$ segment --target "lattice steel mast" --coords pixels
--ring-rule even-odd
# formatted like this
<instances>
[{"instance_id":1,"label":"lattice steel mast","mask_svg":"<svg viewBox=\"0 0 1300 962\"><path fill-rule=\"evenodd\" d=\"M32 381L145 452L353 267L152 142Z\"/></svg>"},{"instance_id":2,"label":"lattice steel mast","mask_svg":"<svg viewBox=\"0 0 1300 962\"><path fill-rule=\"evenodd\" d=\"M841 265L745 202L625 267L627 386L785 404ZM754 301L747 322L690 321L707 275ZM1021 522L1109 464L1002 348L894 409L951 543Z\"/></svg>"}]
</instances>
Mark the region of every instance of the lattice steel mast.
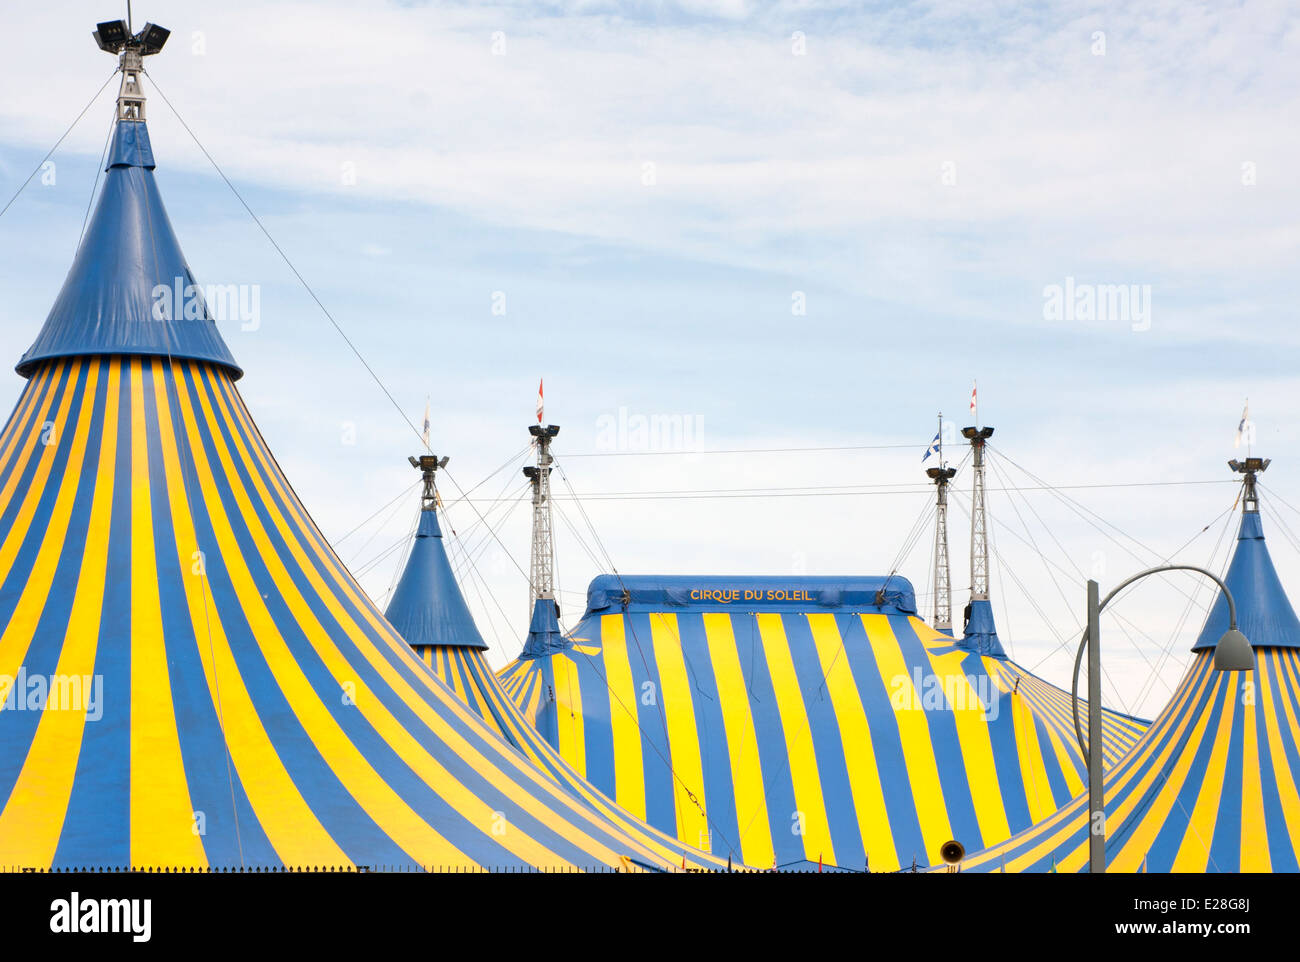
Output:
<instances>
[{"instance_id":1,"label":"lattice steel mast","mask_svg":"<svg viewBox=\"0 0 1300 962\"><path fill-rule=\"evenodd\" d=\"M926 470L926 475L933 480L936 486L936 523L935 527L933 584L934 588L933 626L938 630L951 633L952 625L951 582L948 545L947 519L948 487L957 470L947 466L942 453L942 414L939 418L939 439L938 443L939 465Z\"/></svg>"},{"instance_id":2,"label":"lattice steel mast","mask_svg":"<svg viewBox=\"0 0 1300 962\"><path fill-rule=\"evenodd\" d=\"M973 482L971 516L971 602L989 599L989 553L987 535L984 458L986 441L994 432L993 427L964 427L961 434L971 442L972 450Z\"/></svg>"},{"instance_id":3,"label":"lattice steel mast","mask_svg":"<svg viewBox=\"0 0 1300 962\"><path fill-rule=\"evenodd\" d=\"M560 426L535 424L528 427L537 449L537 462L535 466L526 466L522 471L532 484L532 505L533 509L529 580L530 584L529 609L530 619L538 599L555 600L554 576L555 562L550 484L553 457L550 452L550 443L559 434Z\"/></svg>"}]
</instances>

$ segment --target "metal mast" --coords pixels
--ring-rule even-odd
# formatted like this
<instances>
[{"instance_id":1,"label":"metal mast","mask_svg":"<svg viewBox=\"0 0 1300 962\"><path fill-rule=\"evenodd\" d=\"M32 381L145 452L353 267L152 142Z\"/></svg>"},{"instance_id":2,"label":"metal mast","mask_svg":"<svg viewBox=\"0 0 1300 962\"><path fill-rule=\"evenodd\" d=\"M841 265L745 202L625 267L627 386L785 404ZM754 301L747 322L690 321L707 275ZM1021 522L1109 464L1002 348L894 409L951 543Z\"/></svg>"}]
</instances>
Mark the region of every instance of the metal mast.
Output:
<instances>
[{"instance_id":1,"label":"metal mast","mask_svg":"<svg viewBox=\"0 0 1300 962\"><path fill-rule=\"evenodd\" d=\"M941 460L940 466L929 468L926 472L936 485L936 520L934 550L934 602L933 625L937 630L951 632L952 624L952 613L947 524L947 504L948 484L955 475L957 469L946 466Z\"/></svg>"},{"instance_id":2,"label":"metal mast","mask_svg":"<svg viewBox=\"0 0 1300 962\"><path fill-rule=\"evenodd\" d=\"M537 465L524 467L523 472L532 484L532 503L533 511L529 577L530 583L529 613L530 619L538 599L554 600L554 569L555 565L552 512L549 480L553 458L550 452L551 441L559 434L560 426L535 424L528 427L537 449Z\"/></svg>"},{"instance_id":3,"label":"metal mast","mask_svg":"<svg viewBox=\"0 0 1300 962\"><path fill-rule=\"evenodd\" d=\"M971 522L971 601L987 600L989 596L989 558L987 534L984 459L986 441L994 432L994 428L986 427L964 427L961 434L971 442L973 457L973 480Z\"/></svg>"},{"instance_id":4,"label":"metal mast","mask_svg":"<svg viewBox=\"0 0 1300 962\"><path fill-rule=\"evenodd\" d=\"M1243 490L1242 495L1243 513L1257 513L1259 509L1257 490L1256 485L1258 473L1267 469L1272 460L1256 457L1248 457L1244 461L1232 460L1228 462L1230 468L1234 471L1243 475Z\"/></svg>"}]
</instances>

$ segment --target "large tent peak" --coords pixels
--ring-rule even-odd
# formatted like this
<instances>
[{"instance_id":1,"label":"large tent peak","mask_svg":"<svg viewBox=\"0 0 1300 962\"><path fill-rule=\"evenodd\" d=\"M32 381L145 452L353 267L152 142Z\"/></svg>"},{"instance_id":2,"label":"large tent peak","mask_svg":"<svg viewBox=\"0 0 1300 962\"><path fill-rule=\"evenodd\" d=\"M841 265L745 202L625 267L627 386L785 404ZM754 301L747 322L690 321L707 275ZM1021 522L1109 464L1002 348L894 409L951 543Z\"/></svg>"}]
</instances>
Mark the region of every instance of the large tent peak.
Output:
<instances>
[{"instance_id":1,"label":"large tent peak","mask_svg":"<svg viewBox=\"0 0 1300 962\"><path fill-rule=\"evenodd\" d=\"M209 308L208 292L197 283L182 251L154 180L155 161L145 121L118 119L108 155L103 188L74 262L37 338L15 367L20 376L31 377L43 362L72 357L127 355L216 363L237 379L242 373L219 332ZM224 304L234 300L236 308L250 300L237 285L220 285Z\"/></svg>"}]
</instances>

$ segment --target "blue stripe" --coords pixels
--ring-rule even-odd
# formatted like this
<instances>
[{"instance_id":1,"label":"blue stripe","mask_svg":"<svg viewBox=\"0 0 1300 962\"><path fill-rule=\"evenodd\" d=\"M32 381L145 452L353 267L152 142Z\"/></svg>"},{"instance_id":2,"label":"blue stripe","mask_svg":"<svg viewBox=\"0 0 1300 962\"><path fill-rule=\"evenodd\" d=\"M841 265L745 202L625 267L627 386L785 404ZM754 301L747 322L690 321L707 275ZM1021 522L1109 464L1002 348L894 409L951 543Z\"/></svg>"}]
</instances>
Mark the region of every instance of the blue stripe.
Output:
<instances>
[{"instance_id":1,"label":"blue stripe","mask_svg":"<svg viewBox=\"0 0 1300 962\"><path fill-rule=\"evenodd\" d=\"M837 865L854 869L864 868L866 855L858 823L838 719L828 691L807 614L787 614L781 616L791 657L802 696L814 747L816 769L819 777L825 815Z\"/></svg>"},{"instance_id":2,"label":"blue stripe","mask_svg":"<svg viewBox=\"0 0 1300 962\"><path fill-rule=\"evenodd\" d=\"M983 843L957 730L953 707L943 693L944 710L925 713L949 822L955 838L969 848L982 847ZM924 647L908 619L890 617L889 621L909 670L919 667L925 677L934 671ZM937 853L926 852L927 862L936 859Z\"/></svg>"},{"instance_id":3,"label":"blue stripe","mask_svg":"<svg viewBox=\"0 0 1300 962\"><path fill-rule=\"evenodd\" d=\"M120 365L115 462L106 576L94 673L102 679L102 716L98 721L87 720L66 819L54 860L54 865L88 865L102 858L117 866L130 863L131 655L131 579L123 574L131 570L131 381L129 365ZM104 406L97 404L95 438L108 426L103 424ZM106 390L108 381L111 361L101 371ZM93 480L94 473L88 464L85 475Z\"/></svg>"},{"instance_id":4,"label":"blue stripe","mask_svg":"<svg viewBox=\"0 0 1300 962\"><path fill-rule=\"evenodd\" d=\"M740 858L738 817L736 812L734 783L724 721L702 614L697 612L684 612L676 616L683 657L693 689L692 698L700 744L705 809L712 840L711 851L723 857ZM686 840L697 845L699 840Z\"/></svg>"},{"instance_id":5,"label":"blue stripe","mask_svg":"<svg viewBox=\"0 0 1300 962\"><path fill-rule=\"evenodd\" d=\"M915 805L897 718L861 616L855 614L843 617L840 629L848 662L866 715L896 856L901 865L908 865L913 857L921 864L928 864L931 856L926 850Z\"/></svg>"}]
</instances>

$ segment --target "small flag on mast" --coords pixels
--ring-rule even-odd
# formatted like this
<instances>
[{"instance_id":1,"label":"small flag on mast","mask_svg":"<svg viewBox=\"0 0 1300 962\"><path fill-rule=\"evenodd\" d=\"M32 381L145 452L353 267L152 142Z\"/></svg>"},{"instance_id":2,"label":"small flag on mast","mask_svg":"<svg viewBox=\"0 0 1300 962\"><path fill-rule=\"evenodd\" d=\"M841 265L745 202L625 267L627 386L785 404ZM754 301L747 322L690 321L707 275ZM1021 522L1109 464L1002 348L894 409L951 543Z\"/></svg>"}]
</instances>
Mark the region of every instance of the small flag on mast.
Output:
<instances>
[{"instance_id":1,"label":"small flag on mast","mask_svg":"<svg viewBox=\"0 0 1300 962\"><path fill-rule=\"evenodd\" d=\"M978 426L977 401L977 382L973 380L970 402L970 412L975 421L976 426Z\"/></svg>"},{"instance_id":2,"label":"small flag on mast","mask_svg":"<svg viewBox=\"0 0 1300 962\"><path fill-rule=\"evenodd\" d=\"M536 410L537 420L540 425L543 421L544 413L543 379L539 379L539 389L537 399L537 405Z\"/></svg>"},{"instance_id":3,"label":"small flag on mast","mask_svg":"<svg viewBox=\"0 0 1300 962\"><path fill-rule=\"evenodd\" d=\"M426 396L426 405L424 415L422 431L422 439L426 451L429 447L430 439L430 429L431 425L430 416L430 407L429 398Z\"/></svg>"},{"instance_id":4,"label":"small flag on mast","mask_svg":"<svg viewBox=\"0 0 1300 962\"><path fill-rule=\"evenodd\" d=\"M926 460L933 454L941 453L941 431L936 433L931 443L927 448L922 458L922 463Z\"/></svg>"},{"instance_id":5,"label":"small flag on mast","mask_svg":"<svg viewBox=\"0 0 1300 962\"><path fill-rule=\"evenodd\" d=\"M1249 449L1252 440L1251 436L1253 426L1249 419L1249 406L1247 398L1236 432L1234 440L1234 449L1240 447L1244 438Z\"/></svg>"}]
</instances>

